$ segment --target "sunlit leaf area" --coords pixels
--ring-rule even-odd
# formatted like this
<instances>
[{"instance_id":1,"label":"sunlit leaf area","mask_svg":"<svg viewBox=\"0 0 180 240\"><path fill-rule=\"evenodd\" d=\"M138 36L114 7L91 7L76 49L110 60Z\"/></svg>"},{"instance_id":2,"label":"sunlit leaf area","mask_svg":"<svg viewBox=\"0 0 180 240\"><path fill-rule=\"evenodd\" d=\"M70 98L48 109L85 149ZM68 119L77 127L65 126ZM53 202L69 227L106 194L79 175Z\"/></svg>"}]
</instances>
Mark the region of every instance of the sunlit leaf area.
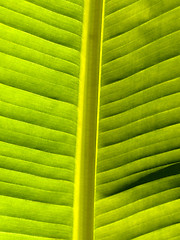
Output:
<instances>
[{"instance_id":1,"label":"sunlit leaf area","mask_svg":"<svg viewBox=\"0 0 180 240\"><path fill-rule=\"evenodd\" d=\"M180 0L102 0L0 0L0 240L180 240L180 90ZM89 212L94 213L94 219L88 219L91 224L83 225L85 214L78 218L79 212L87 211L85 206L89 206ZM89 156L95 155L89 168ZM93 93L92 88L98 89L98 97ZM96 135L93 139L88 131L94 131ZM89 174L81 174L82 167ZM89 99L87 107L84 99ZM93 193L90 198L87 191ZM84 135L87 141L82 141ZM84 155L79 154L82 149ZM83 234L78 234L80 229Z\"/></svg>"}]
</instances>

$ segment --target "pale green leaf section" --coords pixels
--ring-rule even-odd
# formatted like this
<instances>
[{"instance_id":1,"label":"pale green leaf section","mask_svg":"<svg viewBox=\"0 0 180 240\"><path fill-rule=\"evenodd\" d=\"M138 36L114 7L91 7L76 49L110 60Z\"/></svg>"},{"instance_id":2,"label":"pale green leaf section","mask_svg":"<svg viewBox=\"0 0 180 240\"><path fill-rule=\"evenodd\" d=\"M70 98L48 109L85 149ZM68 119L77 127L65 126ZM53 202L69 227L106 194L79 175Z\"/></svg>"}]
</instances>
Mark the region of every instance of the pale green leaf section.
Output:
<instances>
[{"instance_id":1,"label":"pale green leaf section","mask_svg":"<svg viewBox=\"0 0 180 240\"><path fill-rule=\"evenodd\" d=\"M178 240L180 235L180 149L180 5L179 0L56 0L0 0L0 7L0 212L0 240L116 240Z\"/></svg>"},{"instance_id":2,"label":"pale green leaf section","mask_svg":"<svg viewBox=\"0 0 180 240\"><path fill-rule=\"evenodd\" d=\"M146 0L105 0L104 32L103 38L100 107L96 187L96 195L95 240L131 240L146 240L151 239L155 240L178 239L180 234L179 230L180 214L179 210L180 200L180 137L180 56L180 12L179 1L157 0L150 1Z\"/></svg>"},{"instance_id":3,"label":"pale green leaf section","mask_svg":"<svg viewBox=\"0 0 180 240\"><path fill-rule=\"evenodd\" d=\"M38 0L20 1L9 0L0 2L0 100L0 240L49 240L53 239L62 240L72 239L73 221L74 180L77 122L81 44L82 37L83 1L64 0L58 1L53 0L43 1Z\"/></svg>"}]
</instances>

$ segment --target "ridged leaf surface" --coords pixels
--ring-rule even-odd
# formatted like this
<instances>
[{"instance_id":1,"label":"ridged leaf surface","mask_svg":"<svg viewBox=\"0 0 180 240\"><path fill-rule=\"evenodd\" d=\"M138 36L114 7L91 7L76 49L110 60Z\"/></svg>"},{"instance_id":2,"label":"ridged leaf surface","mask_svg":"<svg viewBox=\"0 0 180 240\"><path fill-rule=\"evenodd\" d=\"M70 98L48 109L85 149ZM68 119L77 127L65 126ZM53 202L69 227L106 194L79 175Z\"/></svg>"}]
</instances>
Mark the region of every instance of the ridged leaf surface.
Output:
<instances>
[{"instance_id":1,"label":"ridged leaf surface","mask_svg":"<svg viewBox=\"0 0 180 240\"><path fill-rule=\"evenodd\" d=\"M135 239L139 240L152 239L157 240L178 239L180 226L179 224L180 170L179 155L180 135L180 91L180 60L179 56L180 50L180 21L180 9L178 1L156 0L151 1L145 0L130 0L126 1L106 0L105 5L104 32L102 50L102 63L100 104L99 136L97 166L96 187L96 201L95 234L97 240L113 240L117 239L126 240Z\"/></svg>"},{"instance_id":2,"label":"ridged leaf surface","mask_svg":"<svg viewBox=\"0 0 180 240\"><path fill-rule=\"evenodd\" d=\"M72 239L73 213L74 185L75 153L77 121L78 90L79 82L81 38L82 30L83 8L83 1L57 1L21 0L16 0L0 1L0 93L0 195L0 240L28 240L35 239L39 240L56 239Z\"/></svg>"},{"instance_id":3,"label":"ridged leaf surface","mask_svg":"<svg viewBox=\"0 0 180 240\"><path fill-rule=\"evenodd\" d=\"M0 207L0 240L94 240L140 240L178 240L180 235L180 174L180 55L180 4L178 0L20 0L0 0Z\"/></svg>"}]
</instances>

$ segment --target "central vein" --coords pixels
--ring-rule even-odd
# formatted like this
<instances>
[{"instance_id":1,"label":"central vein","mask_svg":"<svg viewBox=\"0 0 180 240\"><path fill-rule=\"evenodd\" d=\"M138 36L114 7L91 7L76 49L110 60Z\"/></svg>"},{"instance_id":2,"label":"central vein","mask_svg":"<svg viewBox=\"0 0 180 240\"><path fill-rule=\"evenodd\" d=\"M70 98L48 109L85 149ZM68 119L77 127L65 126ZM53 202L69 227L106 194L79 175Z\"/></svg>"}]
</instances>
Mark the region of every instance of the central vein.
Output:
<instances>
[{"instance_id":1,"label":"central vein","mask_svg":"<svg viewBox=\"0 0 180 240\"><path fill-rule=\"evenodd\" d=\"M76 163L75 183L74 206L74 215L73 236L73 240L93 240L94 224L94 206L95 184L95 173L97 142L97 131L99 95L101 51L101 36L102 38L101 30L102 22L103 0L85 0L82 43L81 61L80 80L79 103L78 127L77 138Z\"/></svg>"}]
</instances>

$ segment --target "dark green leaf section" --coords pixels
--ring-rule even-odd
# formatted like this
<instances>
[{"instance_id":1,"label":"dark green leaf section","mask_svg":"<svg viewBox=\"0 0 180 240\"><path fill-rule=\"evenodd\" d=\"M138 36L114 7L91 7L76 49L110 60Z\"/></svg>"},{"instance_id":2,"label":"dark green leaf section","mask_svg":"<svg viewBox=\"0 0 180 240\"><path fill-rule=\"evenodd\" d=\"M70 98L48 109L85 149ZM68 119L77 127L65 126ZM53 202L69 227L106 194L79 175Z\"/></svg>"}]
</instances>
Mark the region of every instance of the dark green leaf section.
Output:
<instances>
[{"instance_id":1,"label":"dark green leaf section","mask_svg":"<svg viewBox=\"0 0 180 240\"><path fill-rule=\"evenodd\" d=\"M139 240L156 240L177 239L180 234L179 229L180 215L179 210L180 184L180 123L180 59L179 55L180 51L180 12L179 1L157 0L150 1L146 0L130 0L126 1L106 0L105 5L104 34L102 60L102 69L100 105L99 136L99 144L97 164L96 191L96 225L95 234L97 240L113 240L117 239L126 240L134 239Z\"/></svg>"},{"instance_id":2,"label":"dark green leaf section","mask_svg":"<svg viewBox=\"0 0 180 240\"><path fill-rule=\"evenodd\" d=\"M83 8L83 1L63 0L59 1L51 0L46 1L32 0L27 1L23 0L16 1L11 0L7 1L0 1L0 117L0 240L23 240L72 239L73 214L74 177L77 116L78 92L79 84L80 60Z\"/></svg>"}]
</instances>

